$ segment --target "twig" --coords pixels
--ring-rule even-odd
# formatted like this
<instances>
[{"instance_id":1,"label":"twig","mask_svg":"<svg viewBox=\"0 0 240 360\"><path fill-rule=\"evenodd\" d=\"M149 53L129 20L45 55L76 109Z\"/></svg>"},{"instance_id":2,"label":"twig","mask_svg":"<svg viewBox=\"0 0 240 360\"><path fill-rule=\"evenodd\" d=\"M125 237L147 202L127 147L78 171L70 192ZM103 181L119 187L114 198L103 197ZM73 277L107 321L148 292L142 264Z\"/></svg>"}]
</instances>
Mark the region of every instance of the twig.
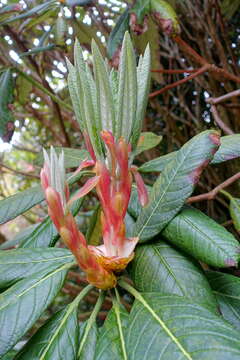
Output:
<instances>
[{"instance_id":1,"label":"twig","mask_svg":"<svg viewBox=\"0 0 240 360\"><path fill-rule=\"evenodd\" d=\"M35 178L33 179L38 179L41 177L38 175L30 174L28 173L13 169L10 167L4 164L1 164L0 162L0 168L4 168L16 174L22 175L26 177Z\"/></svg>"},{"instance_id":2,"label":"twig","mask_svg":"<svg viewBox=\"0 0 240 360\"><path fill-rule=\"evenodd\" d=\"M175 74L190 73L194 73L200 69L185 69L187 70L181 69L158 69L156 70L151 70L151 72L167 74Z\"/></svg>"},{"instance_id":3,"label":"twig","mask_svg":"<svg viewBox=\"0 0 240 360\"><path fill-rule=\"evenodd\" d=\"M161 89L149 94L149 98L152 98L168 90L184 83L190 80L207 71L211 65L209 64L205 64L193 74L185 78L175 82L166 86Z\"/></svg>"},{"instance_id":4,"label":"twig","mask_svg":"<svg viewBox=\"0 0 240 360\"><path fill-rule=\"evenodd\" d=\"M217 67L215 64L209 64L206 59L201 56L189 45L179 36L174 36L173 39L182 49L184 52L193 57L196 62L203 66L204 65L208 64L209 66L209 71L216 75L220 75L224 78L230 80L240 83L240 77L237 76L233 74L222 68Z\"/></svg>"},{"instance_id":5,"label":"twig","mask_svg":"<svg viewBox=\"0 0 240 360\"><path fill-rule=\"evenodd\" d=\"M213 200L219 192L230 185L237 180L239 180L240 178L240 172L239 172L234 175L220 184L212 190L210 192L191 197L187 200L187 203L191 203L203 201L208 200Z\"/></svg>"},{"instance_id":6,"label":"twig","mask_svg":"<svg viewBox=\"0 0 240 360\"><path fill-rule=\"evenodd\" d=\"M215 105L212 105L211 107L211 111L213 115L214 119L216 123L226 134L231 135L235 133L222 121Z\"/></svg>"},{"instance_id":7,"label":"twig","mask_svg":"<svg viewBox=\"0 0 240 360\"><path fill-rule=\"evenodd\" d=\"M205 101L208 103L212 105L214 105L227 100L230 98L240 96L240 89L233 91L219 97L212 98L212 97L209 98Z\"/></svg>"}]
</instances>

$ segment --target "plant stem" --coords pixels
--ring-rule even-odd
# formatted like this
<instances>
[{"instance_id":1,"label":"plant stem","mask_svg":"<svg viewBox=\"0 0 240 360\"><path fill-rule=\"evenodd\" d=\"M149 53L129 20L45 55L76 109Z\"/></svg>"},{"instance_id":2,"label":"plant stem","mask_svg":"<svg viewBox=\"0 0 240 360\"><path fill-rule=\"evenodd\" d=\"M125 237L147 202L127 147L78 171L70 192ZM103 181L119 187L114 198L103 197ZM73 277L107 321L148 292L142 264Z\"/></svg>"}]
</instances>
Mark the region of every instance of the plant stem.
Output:
<instances>
[{"instance_id":1,"label":"plant stem","mask_svg":"<svg viewBox=\"0 0 240 360\"><path fill-rule=\"evenodd\" d=\"M87 337L92 326L96 319L98 313L101 308L102 305L105 297L105 292L103 291L101 291L96 304L87 323L87 324L82 340L81 339L78 355L78 357L79 359L84 345L86 341Z\"/></svg>"},{"instance_id":2,"label":"plant stem","mask_svg":"<svg viewBox=\"0 0 240 360\"><path fill-rule=\"evenodd\" d=\"M115 293L116 297L114 296L112 296L113 302L113 307L115 311L119 332L121 344L122 346L123 360L127 360L127 356L125 344L122 328L120 313L119 307L120 301L120 297L118 292L116 288L115 289Z\"/></svg>"}]
</instances>

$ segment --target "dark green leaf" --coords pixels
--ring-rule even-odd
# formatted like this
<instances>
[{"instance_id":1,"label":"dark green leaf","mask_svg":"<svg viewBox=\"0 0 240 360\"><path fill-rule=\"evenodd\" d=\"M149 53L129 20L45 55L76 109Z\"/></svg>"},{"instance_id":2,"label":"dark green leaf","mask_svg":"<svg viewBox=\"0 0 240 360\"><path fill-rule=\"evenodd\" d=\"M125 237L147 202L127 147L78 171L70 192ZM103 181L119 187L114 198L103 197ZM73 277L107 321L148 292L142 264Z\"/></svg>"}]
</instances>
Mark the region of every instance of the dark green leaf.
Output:
<instances>
[{"instance_id":1,"label":"dark green leaf","mask_svg":"<svg viewBox=\"0 0 240 360\"><path fill-rule=\"evenodd\" d=\"M231 197L230 202L230 206L229 208L231 217L233 221L234 226L237 231L240 232L240 199L238 198Z\"/></svg>"},{"instance_id":2,"label":"dark green leaf","mask_svg":"<svg viewBox=\"0 0 240 360\"><path fill-rule=\"evenodd\" d=\"M1 358L1 360L14 360L15 357L17 353L17 351L13 350L10 351Z\"/></svg>"},{"instance_id":3,"label":"dark green leaf","mask_svg":"<svg viewBox=\"0 0 240 360\"><path fill-rule=\"evenodd\" d=\"M16 343L32 326L42 313L52 301L62 286L68 269L72 264L65 264L51 272L51 269L40 273L34 274L28 278L20 281L0 295L0 328L5 330L1 333L0 342L0 356L4 355L9 350L13 347Z\"/></svg>"},{"instance_id":4,"label":"dark green leaf","mask_svg":"<svg viewBox=\"0 0 240 360\"><path fill-rule=\"evenodd\" d=\"M40 47L36 47L32 49L30 49L26 52L22 53L19 55L21 58L27 56L36 54L41 53L47 51L54 50L52 49L56 48L56 46L55 44L48 44L50 45Z\"/></svg>"},{"instance_id":5,"label":"dark green leaf","mask_svg":"<svg viewBox=\"0 0 240 360\"><path fill-rule=\"evenodd\" d=\"M138 236L143 241L148 240L160 232L177 213L181 208L186 200L191 194L203 170L211 160L219 145L219 136L217 132L213 131L205 131L194 137L188 142L178 151L176 156L165 168L154 185L150 194L149 204L142 210L137 220L134 232L134 236Z\"/></svg>"},{"instance_id":6,"label":"dark green leaf","mask_svg":"<svg viewBox=\"0 0 240 360\"><path fill-rule=\"evenodd\" d=\"M4 223L16 217L22 213L33 207L35 205L39 203L43 200L44 196L40 186L36 186L34 187L17 193L5 199L0 201L0 224Z\"/></svg>"},{"instance_id":7,"label":"dark green leaf","mask_svg":"<svg viewBox=\"0 0 240 360\"><path fill-rule=\"evenodd\" d=\"M86 235L87 241L89 245L93 245L95 246L100 245L102 236L101 225L101 213L102 211L100 205L97 205L97 206L94 211L92 217L91 215L90 221Z\"/></svg>"},{"instance_id":8,"label":"dark green leaf","mask_svg":"<svg viewBox=\"0 0 240 360\"><path fill-rule=\"evenodd\" d=\"M87 338L83 347L81 353L80 357L76 358L79 360L95 360L95 351L97 342L98 334L98 329L96 323L93 323L89 331ZM85 322L80 324L80 342L83 337L87 324L87 322Z\"/></svg>"},{"instance_id":9,"label":"dark green leaf","mask_svg":"<svg viewBox=\"0 0 240 360\"><path fill-rule=\"evenodd\" d=\"M10 141L13 134L14 128L14 118L8 106L12 104L13 100L14 82L11 70L6 70L8 71L3 72L0 77L0 136L4 142L8 142Z\"/></svg>"},{"instance_id":10,"label":"dark green leaf","mask_svg":"<svg viewBox=\"0 0 240 360\"><path fill-rule=\"evenodd\" d=\"M151 132L142 132L139 139L135 152L135 155L137 155L145 151L155 147L162 141L162 136L159 136Z\"/></svg>"},{"instance_id":11,"label":"dark green leaf","mask_svg":"<svg viewBox=\"0 0 240 360\"><path fill-rule=\"evenodd\" d=\"M173 219L163 231L163 235L166 239L192 256L210 265L218 267L223 267L236 266L240 256L240 247L238 242L231 233L227 231L224 227L220 225L197 209L186 207Z\"/></svg>"},{"instance_id":12,"label":"dark green leaf","mask_svg":"<svg viewBox=\"0 0 240 360\"><path fill-rule=\"evenodd\" d=\"M213 294L204 274L199 265L187 256L182 254L167 244L162 241L158 241L157 243L138 246L136 252L134 259L130 264L130 274L137 289L141 292L158 292L164 294L173 294L183 296L193 301L204 304L213 310L216 311L217 304Z\"/></svg>"},{"instance_id":13,"label":"dark green leaf","mask_svg":"<svg viewBox=\"0 0 240 360\"><path fill-rule=\"evenodd\" d=\"M50 1L45 2L34 7L19 15L15 16L12 17L1 23L1 25L11 23L15 21L24 19L25 18L41 15L44 12L51 8L55 7L56 2L54 0L50 0Z\"/></svg>"},{"instance_id":14,"label":"dark green leaf","mask_svg":"<svg viewBox=\"0 0 240 360\"><path fill-rule=\"evenodd\" d=\"M53 271L62 265L69 263L74 261L74 257L67 249L49 248L44 249L42 248L39 249L19 249L0 251L0 287L3 288L13 284L15 282L22 279L30 276L36 273L40 273L45 271L48 269Z\"/></svg>"},{"instance_id":15,"label":"dark green leaf","mask_svg":"<svg viewBox=\"0 0 240 360\"><path fill-rule=\"evenodd\" d=\"M102 328L101 328L96 348L96 355L94 360L107 360L111 359L118 360L127 360L126 353L126 347L125 343L126 339L126 330L127 332L129 313L122 307L116 305L110 310Z\"/></svg>"},{"instance_id":16,"label":"dark green leaf","mask_svg":"<svg viewBox=\"0 0 240 360\"><path fill-rule=\"evenodd\" d=\"M240 134L236 134L232 135L224 136L220 138L221 144L219 148L212 159L211 164L216 164L220 163L236 158L240 157ZM171 159L172 160L176 155L178 153L175 151L168 154L159 157L149 161L142 165L139 170L143 172L161 172Z\"/></svg>"},{"instance_id":17,"label":"dark green leaf","mask_svg":"<svg viewBox=\"0 0 240 360\"><path fill-rule=\"evenodd\" d=\"M145 359L171 360L175 359L188 360L239 360L240 356L240 339L239 332L221 318L205 308L186 299L178 296L161 296L157 293L142 293L134 303L133 307L130 314L127 338L127 346L128 360Z\"/></svg>"},{"instance_id":18,"label":"dark green leaf","mask_svg":"<svg viewBox=\"0 0 240 360\"><path fill-rule=\"evenodd\" d=\"M216 153L211 163L214 164L225 162L225 161L240 157L240 134L233 134L235 135L230 135L221 137L221 144L218 151Z\"/></svg>"},{"instance_id":19,"label":"dark green leaf","mask_svg":"<svg viewBox=\"0 0 240 360\"><path fill-rule=\"evenodd\" d=\"M139 169L139 171L144 172L159 172L163 171L166 165L172 160L173 160L177 153L176 151L159 157L149 161L142 165Z\"/></svg>"},{"instance_id":20,"label":"dark green leaf","mask_svg":"<svg viewBox=\"0 0 240 360\"><path fill-rule=\"evenodd\" d=\"M33 231L39 224L34 224L27 227L22 230L15 236L9 240L0 245L0 250L5 250L15 246L24 241Z\"/></svg>"},{"instance_id":21,"label":"dark green leaf","mask_svg":"<svg viewBox=\"0 0 240 360\"><path fill-rule=\"evenodd\" d=\"M55 151L59 155L63 150L64 154L65 167L68 168L74 167L78 167L83 160L88 159L89 159L89 155L87 151L85 150L76 149L60 147L54 147ZM37 157L35 162L37 166L42 166L43 164L43 156L42 151ZM46 151L49 153L50 149Z\"/></svg>"},{"instance_id":22,"label":"dark green leaf","mask_svg":"<svg viewBox=\"0 0 240 360\"><path fill-rule=\"evenodd\" d=\"M126 9L121 15L118 19L115 26L110 35L109 38L107 46L107 51L110 58L113 58L115 54L116 55L117 55L117 51L121 48L122 43L125 32L128 30L129 26L129 9Z\"/></svg>"},{"instance_id":23,"label":"dark green leaf","mask_svg":"<svg viewBox=\"0 0 240 360\"><path fill-rule=\"evenodd\" d=\"M224 318L227 320L239 330L240 330L240 278L229 274L226 274L218 272L209 271L207 274L208 279L217 298L220 308L220 310Z\"/></svg>"},{"instance_id":24,"label":"dark green leaf","mask_svg":"<svg viewBox=\"0 0 240 360\"><path fill-rule=\"evenodd\" d=\"M77 314L77 310L79 302L77 297L73 302L57 313L45 324L44 324L23 348L15 359L18 360L61 360L65 359L68 360L76 360L77 356L78 344L79 337L78 334L79 330Z\"/></svg>"}]
</instances>

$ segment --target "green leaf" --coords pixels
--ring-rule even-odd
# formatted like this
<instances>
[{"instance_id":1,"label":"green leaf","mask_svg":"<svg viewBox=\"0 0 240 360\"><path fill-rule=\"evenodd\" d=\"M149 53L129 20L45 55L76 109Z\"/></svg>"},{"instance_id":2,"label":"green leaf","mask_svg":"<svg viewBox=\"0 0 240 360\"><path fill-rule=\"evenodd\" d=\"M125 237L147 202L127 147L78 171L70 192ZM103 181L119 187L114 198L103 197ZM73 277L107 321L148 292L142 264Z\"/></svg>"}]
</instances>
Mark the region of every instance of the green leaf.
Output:
<instances>
[{"instance_id":1,"label":"green leaf","mask_svg":"<svg viewBox=\"0 0 240 360\"><path fill-rule=\"evenodd\" d=\"M55 245L57 241L60 237L55 227L52 222L51 218L48 215L33 231L33 232L23 238L19 246L23 248L32 248L47 247L51 247ZM84 200L84 198L80 198L72 204L71 209L73 216L76 216L80 209Z\"/></svg>"},{"instance_id":2,"label":"green leaf","mask_svg":"<svg viewBox=\"0 0 240 360\"><path fill-rule=\"evenodd\" d=\"M4 355L9 350L13 347L16 343L32 326L42 313L52 301L62 286L67 272L71 264L65 264L51 272L50 270L32 275L28 278L20 281L0 295L0 327L5 330L1 333L0 344L0 356Z\"/></svg>"},{"instance_id":3,"label":"green leaf","mask_svg":"<svg viewBox=\"0 0 240 360\"><path fill-rule=\"evenodd\" d=\"M177 34L180 32L180 28L176 12L173 8L167 1L163 0L150 0L150 11L151 13L154 17L158 25L159 24L163 29L164 32L165 30L167 34ZM165 28L166 21L168 21L166 29ZM171 26L169 23L171 20Z\"/></svg>"},{"instance_id":4,"label":"green leaf","mask_svg":"<svg viewBox=\"0 0 240 360\"><path fill-rule=\"evenodd\" d=\"M8 19L1 23L0 24L1 25L8 24L18 20L21 20L25 18L37 16L41 15L43 13L51 8L55 7L56 1L52 0L51 0L38 5L25 12L20 14L21 15L14 16Z\"/></svg>"},{"instance_id":5,"label":"green leaf","mask_svg":"<svg viewBox=\"0 0 240 360\"><path fill-rule=\"evenodd\" d=\"M26 52L22 52L24 53L19 54L19 58L20 56L21 58L27 56L36 54L41 53L43 52L52 50L56 48L56 44L50 44L46 46L41 46L33 48L34 49L30 49Z\"/></svg>"},{"instance_id":6,"label":"green leaf","mask_svg":"<svg viewBox=\"0 0 240 360\"><path fill-rule=\"evenodd\" d=\"M80 149L76 149L60 147L54 147L55 150L58 156L63 150L64 154L64 159L65 167L68 168L74 167L78 167L83 160L90 159L88 152L85 150ZM43 164L43 152L39 153L35 161L35 165L42 166ZM47 150L48 154L51 150Z\"/></svg>"},{"instance_id":7,"label":"green leaf","mask_svg":"<svg viewBox=\"0 0 240 360\"><path fill-rule=\"evenodd\" d=\"M19 192L7 198L0 201L0 225L16 217L44 200L44 195L40 186L35 186L35 187ZM73 176L73 174L69 172L69 179L66 180L70 186L80 179L86 172L83 171Z\"/></svg>"},{"instance_id":8,"label":"green leaf","mask_svg":"<svg viewBox=\"0 0 240 360\"><path fill-rule=\"evenodd\" d=\"M174 159L177 154L177 152L176 151L159 157L149 161L142 165L139 169L139 171L147 173L150 172L162 172L168 163Z\"/></svg>"},{"instance_id":9,"label":"green leaf","mask_svg":"<svg viewBox=\"0 0 240 360\"><path fill-rule=\"evenodd\" d=\"M47 216L33 231L22 239L19 246L23 248L27 248L29 247L33 248L44 247L52 246L55 244L59 237L58 233L49 216Z\"/></svg>"},{"instance_id":10,"label":"green leaf","mask_svg":"<svg viewBox=\"0 0 240 360\"><path fill-rule=\"evenodd\" d=\"M137 99L137 77L136 62L135 55L132 43L128 32L126 32L124 37L120 60L119 69L119 77L118 100L118 106L116 122L117 127L116 130L116 138L123 136L128 143L133 130L133 126L135 126L136 119Z\"/></svg>"},{"instance_id":11,"label":"green leaf","mask_svg":"<svg viewBox=\"0 0 240 360\"><path fill-rule=\"evenodd\" d=\"M144 151L151 149L157 146L162 140L162 136L159 136L151 132L142 132L138 141L138 143L135 151L135 155L137 155L143 152Z\"/></svg>"},{"instance_id":12,"label":"green leaf","mask_svg":"<svg viewBox=\"0 0 240 360\"><path fill-rule=\"evenodd\" d=\"M35 205L39 203L43 200L44 196L40 186L36 186L34 187L17 193L11 196L0 201L0 224L2 224L16 217L22 213L33 207Z\"/></svg>"},{"instance_id":13,"label":"green leaf","mask_svg":"<svg viewBox=\"0 0 240 360\"><path fill-rule=\"evenodd\" d=\"M101 214L102 210L100 204L98 204L94 211L92 216L91 216L89 225L87 231L86 235L87 243L90 245L92 245L96 246L101 244L102 234L101 218Z\"/></svg>"},{"instance_id":14,"label":"green leaf","mask_svg":"<svg viewBox=\"0 0 240 360\"><path fill-rule=\"evenodd\" d=\"M221 137L221 144L219 149L216 153L212 161L212 164L216 164L224 162L228 160L229 160L240 157L240 134L236 134L232 135L229 135Z\"/></svg>"},{"instance_id":15,"label":"green leaf","mask_svg":"<svg viewBox=\"0 0 240 360\"><path fill-rule=\"evenodd\" d=\"M240 232L240 200L239 198L231 197L230 202L230 206L229 208L231 217L233 221L234 226L237 231Z\"/></svg>"},{"instance_id":16,"label":"green leaf","mask_svg":"<svg viewBox=\"0 0 240 360\"><path fill-rule=\"evenodd\" d=\"M240 339L239 332L234 329L231 325L207 309L182 297L176 296L162 296L157 293L145 293L141 294L133 290L134 294L136 298L130 314L127 338L127 348L128 360L143 359L153 359L164 360L171 360L175 359L188 360L238 360L240 356Z\"/></svg>"},{"instance_id":17,"label":"green leaf","mask_svg":"<svg viewBox=\"0 0 240 360\"><path fill-rule=\"evenodd\" d=\"M1 360L14 360L15 357L17 353L17 351L13 350L10 351L6 354L3 356Z\"/></svg>"},{"instance_id":18,"label":"green leaf","mask_svg":"<svg viewBox=\"0 0 240 360\"><path fill-rule=\"evenodd\" d=\"M211 160L219 145L219 136L217 132L209 130L201 133L193 138L182 147L178 152L176 156L165 168L154 185L150 194L149 204L142 210L137 220L134 232L134 236L138 236L142 241L148 240L160 232L177 213L181 208L186 200L191 194L195 185L198 181L203 169L206 167Z\"/></svg>"},{"instance_id":19,"label":"green leaf","mask_svg":"<svg viewBox=\"0 0 240 360\"><path fill-rule=\"evenodd\" d=\"M9 240L6 241L0 245L0 250L6 250L19 244L19 243L24 241L33 231L39 224L34 224L27 227L22 230L15 236Z\"/></svg>"},{"instance_id":20,"label":"green leaf","mask_svg":"<svg viewBox=\"0 0 240 360\"><path fill-rule=\"evenodd\" d=\"M79 340L78 311L78 306L83 297L88 293L91 287L87 287L75 298L76 299L62 310L58 312L45 324L40 328L22 349L16 358L16 360L25 360L60 360L64 359L69 360L76 360Z\"/></svg>"},{"instance_id":21,"label":"green leaf","mask_svg":"<svg viewBox=\"0 0 240 360\"><path fill-rule=\"evenodd\" d=\"M173 294L183 296L197 303L207 306L212 310L216 312L216 301L204 274L199 265L193 260L187 256L179 252L169 245L159 240L157 243L137 246L134 259L130 264L130 275L137 289L141 292L158 292L164 294ZM192 287L188 285L192 283Z\"/></svg>"},{"instance_id":22,"label":"green leaf","mask_svg":"<svg viewBox=\"0 0 240 360\"><path fill-rule=\"evenodd\" d=\"M240 157L240 134L230 135L224 136L220 138L221 144L219 148L212 159L211 164L216 164L220 163L236 158ZM139 169L142 172L161 172L168 163L170 161L177 155L177 150L168 154L164 155L149 161L142 165Z\"/></svg>"},{"instance_id":23,"label":"green leaf","mask_svg":"<svg viewBox=\"0 0 240 360\"><path fill-rule=\"evenodd\" d=\"M142 128L142 126L147 105L150 86L150 79L151 75L150 70L151 61L150 48L148 44L143 55L144 56L140 56L138 65L137 70L137 104L135 121L133 126L131 143L133 148L134 149L137 144Z\"/></svg>"},{"instance_id":24,"label":"green leaf","mask_svg":"<svg viewBox=\"0 0 240 360\"><path fill-rule=\"evenodd\" d=\"M150 4L151 0L138 0L131 10L130 13L131 13L135 14L139 23L142 23L144 19L145 16L148 15L148 14L150 10Z\"/></svg>"},{"instance_id":25,"label":"green leaf","mask_svg":"<svg viewBox=\"0 0 240 360\"><path fill-rule=\"evenodd\" d=\"M238 242L231 233L227 231L224 227L220 225L197 209L186 207L170 222L163 232L163 236L174 245L178 247L197 259L212 266L223 267L236 266L239 260L240 254L240 247Z\"/></svg>"},{"instance_id":26,"label":"green leaf","mask_svg":"<svg viewBox=\"0 0 240 360\"><path fill-rule=\"evenodd\" d=\"M113 29L110 34L107 45L107 51L110 58L114 58L115 55L117 55L118 51L121 47L125 32L128 30L129 26L129 9L127 8L119 17Z\"/></svg>"},{"instance_id":27,"label":"green leaf","mask_svg":"<svg viewBox=\"0 0 240 360\"><path fill-rule=\"evenodd\" d=\"M5 288L20 280L30 276L35 273L39 273L44 272L48 269L53 271L62 265L69 263L74 261L74 257L67 249L49 248L44 249L42 248L39 249L19 249L0 251L0 287Z\"/></svg>"},{"instance_id":28,"label":"green leaf","mask_svg":"<svg viewBox=\"0 0 240 360\"><path fill-rule=\"evenodd\" d=\"M96 354L94 360L107 360L111 359L118 360L127 360L126 353L126 343L125 345L129 314L122 306L120 307L116 302L113 307L109 312L103 326L100 331L96 348Z\"/></svg>"},{"instance_id":29,"label":"green leaf","mask_svg":"<svg viewBox=\"0 0 240 360\"><path fill-rule=\"evenodd\" d=\"M92 43L93 65L94 69L94 76L96 84L96 93L95 93L97 109L97 113L100 119L101 123L101 130L109 130L114 133L115 121L115 112L113 96L110 83L109 76L104 60L94 40Z\"/></svg>"},{"instance_id":30,"label":"green leaf","mask_svg":"<svg viewBox=\"0 0 240 360\"><path fill-rule=\"evenodd\" d=\"M98 328L96 324L97 323L93 323L90 329L85 343L82 350L80 357L78 357L78 360L95 360L95 352L98 336ZM85 322L80 324L80 342L82 338L83 338L85 330L86 330L87 322Z\"/></svg>"},{"instance_id":31,"label":"green leaf","mask_svg":"<svg viewBox=\"0 0 240 360\"><path fill-rule=\"evenodd\" d=\"M218 272L209 271L207 274L208 279L217 298L220 308L220 310L224 318L230 322L233 326L240 330L240 278L229 274L226 274Z\"/></svg>"},{"instance_id":32,"label":"green leaf","mask_svg":"<svg viewBox=\"0 0 240 360\"><path fill-rule=\"evenodd\" d=\"M9 108L9 106L13 101L14 82L12 74L12 70L8 69L1 74L0 79L0 95L1 93L0 100L0 136L4 142L8 142L10 141L13 134L14 128L14 119L12 113Z\"/></svg>"}]
</instances>

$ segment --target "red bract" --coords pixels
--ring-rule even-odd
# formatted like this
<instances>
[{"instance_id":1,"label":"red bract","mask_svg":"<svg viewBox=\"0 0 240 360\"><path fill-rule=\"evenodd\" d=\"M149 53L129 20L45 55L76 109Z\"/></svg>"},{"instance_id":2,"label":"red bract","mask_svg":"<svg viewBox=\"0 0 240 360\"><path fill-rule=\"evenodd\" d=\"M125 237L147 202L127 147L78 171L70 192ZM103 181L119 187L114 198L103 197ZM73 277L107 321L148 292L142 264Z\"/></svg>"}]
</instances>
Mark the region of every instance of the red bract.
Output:
<instances>
[{"instance_id":1,"label":"red bract","mask_svg":"<svg viewBox=\"0 0 240 360\"><path fill-rule=\"evenodd\" d=\"M129 165L129 156L131 152L131 146L121 137L117 142L110 131L102 131L101 136L106 146L106 159L102 160L96 160L94 153L91 152L92 160L86 160L81 163L77 171L79 171L86 167L93 166L92 171L96 175L89 179L77 193L70 200L68 186L65 181L65 171L63 165L57 157L53 149L51 151L51 161L46 153L44 154L45 158L45 163L41 173L41 179L47 202L49 214L65 243L76 257L81 268L86 272L88 281L98 287L104 289L116 286L116 278L114 274L123 270L132 259L134 255L133 251L139 238L126 238L126 231L124 222L130 198L133 178L132 172L136 180L140 201L143 206L147 203L147 192L140 174L137 172L137 168ZM84 236L78 229L75 221L69 210L69 205L74 201L84 196L94 188L95 186L102 208L101 216L103 244L99 246L88 246ZM88 148L92 148L88 138ZM55 176L52 172L56 172ZM63 163L63 156L61 159Z\"/></svg>"}]
</instances>

